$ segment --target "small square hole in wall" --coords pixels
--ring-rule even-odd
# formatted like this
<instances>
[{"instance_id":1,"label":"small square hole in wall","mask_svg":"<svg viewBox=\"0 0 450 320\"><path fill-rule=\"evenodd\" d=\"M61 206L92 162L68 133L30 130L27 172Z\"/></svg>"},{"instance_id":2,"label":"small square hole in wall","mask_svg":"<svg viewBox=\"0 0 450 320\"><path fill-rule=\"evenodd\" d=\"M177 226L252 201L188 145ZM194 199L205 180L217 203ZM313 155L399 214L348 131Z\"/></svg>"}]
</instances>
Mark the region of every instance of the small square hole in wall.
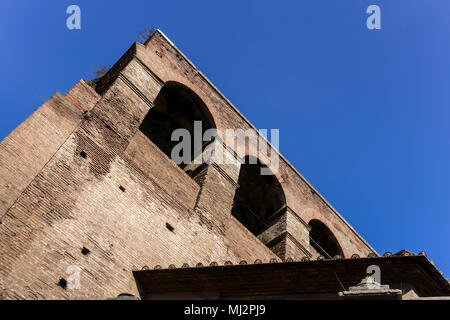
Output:
<instances>
[{"instance_id":1,"label":"small square hole in wall","mask_svg":"<svg viewBox=\"0 0 450 320\"><path fill-rule=\"evenodd\" d=\"M57 285L64 289L68 288L67 287L67 282L64 278L60 278L59 283L58 281Z\"/></svg>"},{"instance_id":2,"label":"small square hole in wall","mask_svg":"<svg viewBox=\"0 0 450 320\"><path fill-rule=\"evenodd\" d=\"M169 231L173 232L174 231L174 227L168 223L166 223L166 227Z\"/></svg>"},{"instance_id":3,"label":"small square hole in wall","mask_svg":"<svg viewBox=\"0 0 450 320\"><path fill-rule=\"evenodd\" d=\"M123 192L125 192L127 190L122 186L120 184L119 189Z\"/></svg>"},{"instance_id":4,"label":"small square hole in wall","mask_svg":"<svg viewBox=\"0 0 450 320\"><path fill-rule=\"evenodd\" d=\"M87 158L87 155L85 151L81 151L80 154L81 157L85 159Z\"/></svg>"},{"instance_id":5,"label":"small square hole in wall","mask_svg":"<svg viewBox=\"0 0 450 320\"><path fill-rule=\"evenodd\" d=\"M84 247L83 247L81 251L81 252L83 255L87 255L91 252L90 251L88 248Z\"/></svg>"}]
</instances>

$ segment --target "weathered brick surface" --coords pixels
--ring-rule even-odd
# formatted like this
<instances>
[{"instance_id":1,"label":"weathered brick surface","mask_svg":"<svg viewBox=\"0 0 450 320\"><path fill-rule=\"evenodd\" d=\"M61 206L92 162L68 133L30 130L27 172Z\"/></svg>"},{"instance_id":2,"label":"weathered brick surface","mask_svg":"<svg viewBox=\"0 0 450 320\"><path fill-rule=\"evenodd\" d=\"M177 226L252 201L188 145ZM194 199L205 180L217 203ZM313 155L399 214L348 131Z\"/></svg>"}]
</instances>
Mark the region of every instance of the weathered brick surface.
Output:
<instances>
[{"instance_id":1,"label":"weathered brick surface","mask_svg":"<svg viewBox=\"0 0 450 320\"><path fill-rule=\"evenodd\" d=\"M136 169L141 171L146 175L164 186L173 192L172 196L176 198L179 202L183 203L190 208L194 207L200 187L197 183L182 170L172 161L150 140L141 132L137 132L133 139L132 138L126 150L126 155L134 165Z\"/></svg>"},{"instance_id":2,"label":"weathered brick surface","mask_svg":"<svg viewBox=\"0 0 450 320\"><path fill-rule=\"evenodd\" d=\"M252 127L234 108L184 57L161 33L157 32L146 45L134 44L103 79L92 83L101 97L82 81L63 97L57 93L0 144L0 213L2 217L0 227L0 287L10 299L71 299L112 297L122 292L138 293L131 271L147 266L176 264L179 268L185 262L189 264L230 261L237 263L243 259L252 262L257 259L267 261L272 258L301 255L296 241L303 244L308 240L307 229L286 216L284 226L291 235L280 239L270 250L230 214L238 175L238 167L209 164L194 179L187 175L137 129L150 109L164 82L177 81L192 89L207 105L219 129L236 128L247 129ZM285 194L287 205L307 223L312 219L322 220L334 234L342 247L346 256L356 253L364 256L373 251L331 206L282 157L277 175ZM61 278L67 278L66 268L73 265L81 267L81 290L68 290L56 285ZM81 253L83 246L91 251L86 255Z\"/></svg>"},{"instance_id":3,"label":"weathered brick surface","mask_svg":"<svg viewBox=\"0 0 450 320\"><path fill-rule=\"evenodd\" d=\"M73 88L66 93L65 97L70 103L78 108L84 112L91 110L101 97L96 91L83 80L80 80Z\"/></svg>"},{"instance_id":4,"label":"weathered brick surface","mask_svg":"<svg viewBox=\"0 0 450 320\"><path fill-rule=\"evenodd\" d=\"M129 165L130 159L115 156L107 165L93 173L91 156L111 158L91 141L84 144L88 157L84 160L77 151L81 139L90 139L80 134L75 133L27 189L25 194L13 209L8 212L1 227L2 284L14 298L104 298L114 296L121 292L136 292L131 274L131 270L139 270L145 265L163 264L166 268L170 262L180 266L185 262L194 265L198 262L218 261L223 264L227 259L237 263L241 259L254 260L268 255L267 250L252 239L241 239L252 244L242 248L240 238L229 240L234 245L228 245L224 235L206 226L200 217L144 174ZM65 269L72 264L82 268L82 290L64 290L56 285L59 279L66 276ZM249 237L243 230L235 226L233 233L242 238ZM83 246L92 252L84 257L80 251ZM175 229L170 232L166 227L167 222ZM120 190L119 186L125 187L125 192Z\"/></svg>"},{"instance_id":5,"label":"weathered brick surface","mask_svg":"<svg viewBox=\"0 0 450 320\"><path fill-rule=\"evenodd\" d=\"M52 97L0 143L0 217L6 212L25 188L35 177L81 121L82 111L86 110L98 99L94 91L82 94L77 94L82 90L83 84L78 83L68 94L70 97L73 93L76 99L66 99L58 93ZM83 97L78 106L70 102L78 101L77 97Z\"/></svg>"},{"instance_id":6,"label":"weathered brick surface","mask_svg":"<svg viewBox=\"0 0 450 320\"><path fill-rule=\"evenodd\" d=\"M201 183L201 189L197 198L195 209L204 220L207 225L211 226L216 226L217 229L224 233L228 226L230 214L233 204L233 200L236 187L234 181L229 181L223 172L221 172L220 167L211 164L205 167L204 172L201 173L203 176Z\"/></svg>"},{"instance_id":7,"label":"weathered brick surface","mask_svg":"<svg viewBox=\"0 0 450 320\"><path fill-rule=\"evenodd\" d=\"M271 225L262 233L257 237L280 257L284 259L288 258L292 258L298 261L299 260L304 257L311 257L312 255L309 240L309 235L310 227L288 207L285 207L275 214L271 218L266 224Z\"/></svg>"}]
</instances>

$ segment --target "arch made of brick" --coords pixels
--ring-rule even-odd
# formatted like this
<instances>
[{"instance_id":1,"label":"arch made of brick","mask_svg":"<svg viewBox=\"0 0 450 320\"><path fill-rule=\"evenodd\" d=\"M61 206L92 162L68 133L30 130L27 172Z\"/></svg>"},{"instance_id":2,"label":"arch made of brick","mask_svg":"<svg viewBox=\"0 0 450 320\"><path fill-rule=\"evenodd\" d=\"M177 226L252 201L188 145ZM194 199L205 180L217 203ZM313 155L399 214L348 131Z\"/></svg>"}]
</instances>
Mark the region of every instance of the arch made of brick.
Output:
<instances>
[{"instance_id":1,"label":"arch made of brick","mask_svg":"<svg viewBox=\"0 0 450 320\"><path fill-rule=\"evenodd\" d=\"M331 222L325 219L324 218L323 214L315 210L311 209L307 210L306 209L305 220L305 221L309 226L312 220L313 222L314 220L318 221L326 227L332 235L338 244L343 257L347 257L351 255L353 253L347 252L345 245L345 239L342 238L341 233L340 231L335 228Z\"/></svg>"},{"instance_id":2,"label":"arch made of brick","mask_svg":"<svg viewBox=\"0 0 450 320\"><path fill-rule=\"evenodd\" d=\"M310 236L311 246L315 248L321 254L328 258L332 258L338 255L342 257L344 254L342 247L336 237L330 229L321 221L317 219L312 219L308 224L311 228L310 232Z\"/></svg>"},{"instance_id":3,"label":"arch made of brick","mask_svg":"<svg viewBox=\"0 0 450 320\"><path fill-rule=\"evenodd\" d=\"M282 186L278 178L275 174L271 175L261 175L261 178L256 179L256 175L261 174L260 169L267 166L258 158L250 156L245 156L241 165L238 182L239 187L236 191L232 213L246 228L254 234L257 235L267 227L265 224L268 218L277 212L286 205L286 197Z\"/></svg>"},{"instance_id":4,"label":"arch made of brick","mask_svg":"<svg viewBox=\"0 0 450 320\"><path fill-rule=\"evenodd\" d=\"M201 93L197 92L195 89L184 83L179 81L169 80L171 81L166 81L162 88L161 88L160 92L166 87L176 88L177 87L183 90L185 90L189 92L194 96L195 96L198 101L200 109L202 110L203 114L207 119L210 124L211 128L217 128L215 118L212 113L210 108L209 108L205 102L205 101L206 100L201 97ZM157 96L158 98L159 94L159 92ZM158 99L156 98L154 102Z\"/></svg>"},{"instance_id":5,"label":"arch made of brick","mask_svg":"<svg viewBox=\"0 0 450 320\"><path fill-rule=\"evenodd\" d=\"M171 136L176 129L185 129L189 131L191 136L191 144L192 148L191 153L192 159L196 157L198 153L203 151L204 146L203 135L207 129L216 129L216 122L211 112L199 95L190 88L184 84L176 81L167 81L161 88L153 102L154 107L150 109L140 125L139 129L163 151L166 155L170 156L170 151L178 142L172 141ZM201 137L195 134L195 121L202 121L202 126ZM196 146L203 146L201 151ZM199 138L202 140L198 142L194 140Z\"/></svg>"}]
</instances>

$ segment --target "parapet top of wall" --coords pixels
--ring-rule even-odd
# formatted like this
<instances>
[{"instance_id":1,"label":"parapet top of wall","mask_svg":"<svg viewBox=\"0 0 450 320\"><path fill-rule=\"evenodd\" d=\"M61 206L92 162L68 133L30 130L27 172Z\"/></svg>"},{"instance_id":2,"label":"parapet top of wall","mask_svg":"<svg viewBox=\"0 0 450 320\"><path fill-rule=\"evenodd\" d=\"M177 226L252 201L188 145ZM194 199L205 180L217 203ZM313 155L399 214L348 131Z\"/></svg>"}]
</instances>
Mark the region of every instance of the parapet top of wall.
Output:
<instances>
[{"instance_id":1,"label":"parapet top of wall","mask_svg":"<svg viewBox=\"0 0 450 320\"><path fill-rule=\"evenodd\" d=\"M292 208L300 215L306 214L312 208L321 213L323 220L329 220L330 229L338 234L344 234L348 237L352 235L359 244L354 246L376 253L376 252L302 175L297 171L293 165L278 152L271 144L237 109L185 55L164 34L161 30L156 30L144 44L135 43L97 84L96 90L100 93L104 92L121 71L133 59L143 66L148 73L158 82L162 84L172 81L178 82L188 87L200 97L208 108L217 126L217 130L223 131L227 129L253 129L268 145L268 149L279 154L279 169L276 175L282 186L286 195L287 205ZM267 159L259 157L262 162L268 164ZM342 235L338 236L338 238L346 238Z\"/></svg>"}]
</instances>

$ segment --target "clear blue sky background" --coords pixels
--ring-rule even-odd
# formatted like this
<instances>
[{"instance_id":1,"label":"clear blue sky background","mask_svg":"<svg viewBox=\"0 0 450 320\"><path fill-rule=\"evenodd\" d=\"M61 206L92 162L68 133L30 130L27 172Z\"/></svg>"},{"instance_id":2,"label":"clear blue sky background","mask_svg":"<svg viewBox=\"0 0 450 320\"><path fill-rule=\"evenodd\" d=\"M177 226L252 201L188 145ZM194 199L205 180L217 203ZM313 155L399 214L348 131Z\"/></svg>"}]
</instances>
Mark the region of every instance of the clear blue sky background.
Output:
<instances>
[{"instance_id":1,"label":"clear blue sky background","mask_svg":"<svg viewBox=\"0 0 450 320\"><path fill-rule=\"evenodd\" d=\"M379 253L407 249L417 253L422 250L450 277L449 236L450 224L450 0L370 0L238 1L62 1L31 1L15 0L0 2L0 56L2 76L0 80L0 136L1 140L37 108L57 91L65 93L80 79L91 79L96 66L113 64L134 42L140 30L153 26L160 28L237 107L243 114L259 128L280 128L280 150ZM79 32L66 30L66 9L69 4L78 4L82 11L82 28ZM382 13L382 30L372 32L366 28L366 8L371 4L380 5Z\"/></svg>"}]
</instances>

